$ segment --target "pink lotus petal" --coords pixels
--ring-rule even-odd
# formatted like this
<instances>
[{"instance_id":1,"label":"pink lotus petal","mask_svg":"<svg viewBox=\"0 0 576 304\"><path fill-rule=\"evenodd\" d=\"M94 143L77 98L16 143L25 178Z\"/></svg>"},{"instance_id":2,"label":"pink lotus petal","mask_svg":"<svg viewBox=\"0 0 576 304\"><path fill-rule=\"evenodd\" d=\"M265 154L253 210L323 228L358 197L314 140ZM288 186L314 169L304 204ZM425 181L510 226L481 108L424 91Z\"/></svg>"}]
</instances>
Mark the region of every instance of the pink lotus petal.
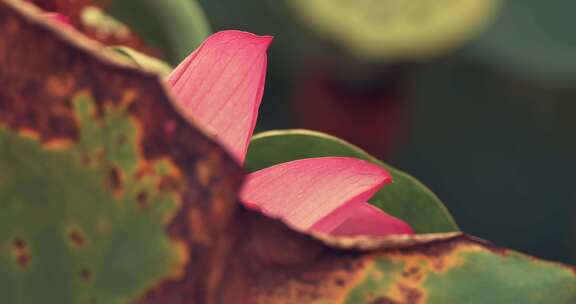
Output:
<instances>
[{"instance_id":1,"label":"pink lotus petal","mask_svg":"<svg viewBox=\"0 0 576 304\"><path fill-rule=\"evenodd\" d=\"M376 210L365 207L366 201L385 184L391 182L391 177L385 170L378 166L356 158L334 157L323 157L298 160L281 164L258 171L249 175L240 193L240 200L249 208L260 210L265 214L274 218L279 218L298 230L313 230L329 233L334 230L338 234L347 234L347 231L356 231L349 228L347 222L354 224L362 223L360 216L369 216L365 222L371 227L356 229L360 233L382 235L382 231L387 230L394 232L405 232L409 230L396 228L401 221L383 213L379 217ZM374 228L374 225L388 226L390 223L393 227Z\"/></svg>"},{"instance_id":2,"label":"pink lotus petal","mask_svg":"<svg viewBox=\"0 0 576 304\"><path fill-rule=\"evenodd\" d=\"M254 129L259 107L263 93L267 61L266 51L272 40L271 36L258 36L250 33L239 31L223 31L212 35L194 52L181 62L168 78L168 83L181 109L194 120L198 122L210 131L214 132L221 144L237 159L239 163L243 163L249 141Z\"/></svg>"},{"instance_id":3,"label":"pink lotus petal","mask_svg":"<svg viewBox=\"0 0 576 304\"><path fill-rule=\"evenodd\" d=\"M44 16L49 18L60 23L61 24L69 26L72 26L70 21L69 17L59 13L51 12L47 12L49 13L45 13Z\"/></svg>"},{"instance_id":4,"label":"pink lotus petal","mask_svg":"<svg viewBox=\"0 0 576 304\"><path fill-rule=\"evenodd\" d=\"M363 203L348 211L347 216L343 221L330 215L327 216L312 226L312 230L329 234L341 236L363 235L382 236L397 234L414 234L413 229L406 223L398 219L367 203Z\"/></svg>"}]
</instances>

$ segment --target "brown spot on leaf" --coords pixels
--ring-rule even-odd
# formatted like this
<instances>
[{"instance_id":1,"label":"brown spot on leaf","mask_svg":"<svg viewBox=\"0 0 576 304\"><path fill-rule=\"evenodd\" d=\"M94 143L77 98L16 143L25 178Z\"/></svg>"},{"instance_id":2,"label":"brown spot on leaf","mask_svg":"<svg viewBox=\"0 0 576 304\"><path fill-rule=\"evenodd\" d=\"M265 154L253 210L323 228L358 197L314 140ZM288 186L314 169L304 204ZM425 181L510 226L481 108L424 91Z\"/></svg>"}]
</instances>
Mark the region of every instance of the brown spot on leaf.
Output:
<instances>
[{"instance_id":1,"label":"brown spot on leaf","mask_svg":"<svg viewBox=\"0 0 576 304\"><path fill-rule=\"evenodd\" d=\"M158 191L175 192L181 189L181 181L177 177L171 176L164 176L160 181L158 184Z\"/></svg>"},{"instance_id":2,"label":"brown spot on leaf","mask_svg":"<svg viewBox=\"0 0 576 304\"><path fill-rule=\"evenodd\" d=\"M16 261L19 267L24 268L25 268L29 265L30 261L30 257L27 243L23 238L17 237L15 238L14 238L12 242L14 255L15 255Z\"/></svg>"},{"instance_id":3,"label":"brown spot on leaf","mask_svg":"<svg viewBox=\"0 0 576 304\"><path fill-rule=\"evenodd\" d=\"M409 266L407 269L403 270L401 275L405 278L412 281L419 282L423 277L422 269L416 266Z\"/></svg>"},{"instance_id":4,"label":"brown spot on leaf","mask_svg":"<svg viewBox=\"0 0 576 304\"><path fill-rule=\"evenodd\" d=\"M83 247L86 243L87 241L84 235L80 230L74 229L69 232L68 237L73 247L78 248Z\"/></svg>"},{"instance_id":5,"label":"brown spot on leaf","mask_svg":"<svg viewBox=\"0 0 576 304\"><path fill-rule=\"evenodd\" d=\"M27 246L27 245L24 239L18 237L13 239L13 245L16 250L25 250Z\"/></svg>"},{"instance_id":6,"label":"brown spot on leaf","mask_svg":"<svg viewBox=\"0 0 576 304\"><path fill-rule=\"evenodd\" d=\"M406 276L411 276L417 273L418 273L419 269L419 268L415 266L413 266L409 267L405 272L402 273Z\"/></svg>"},{"instance_id":7,"label":"brown spot on leaf","mask_svg":"<svg viewBox=\"0 0 576 304\"><path fill-rule=\"evenodd\" d=\"M108 172L108 176L107 180L108 184L113 190L116 193L121 192L122 188L122 178L120 170L117 168L110 168Z\"/></svg>"},{"instance_id":8,"label":"brown spot on leaf","mask_svg":"<svg viewBox=\"0 0 576 304\"><path fill-rule=\"evenodd\" d=\"M386 297L380 297L375 299L369 304L398 304L400 303L390 298Z\"/></svg>"},{"instance_id":9,"label":"brown spot on leaf","mask_svg":"<svg viewBox=\"0 0 576 304\"><path fill-rule=\"evenodd\" d=\"M422 291L421 291L416 288L405 286L400 284L399 283L398 288L403 297L404 301L402 301L402 303L409 304L413 304L422 303L423 298L423 294Z\"/></svg>"},{"instance_id":10,"label":"brown spot on leaf","mask_svg":"<svg viewBox=\"0 0 576 304\"><path fill-rule=\"evenodd\" d=\"M148 197L147 192L143 191L142 191L137 194L137 201L138 205L142 211L143 210L146 209L148 205Z\"/></svg>"},{"instance_id":11,"label":"brown spot on leaf","mask_svg":"<svg viewBox=\"0 0 576 304\"><path fill-rule=\"evenodd\" d=\"M17 262L20 267L25 268L29 265L30 261L30 257L28 253L27 252L23 252L17 256Z\"/></svg>"},{"instance_id":12,"label":"brown spot on leaf","mask_svg":"<svg viewBox=\"0 0 576 304\"><path fill-rule=\"evenodd\" d=\"M80 272L80 276L83 280L88 281L90 280L92 276L92 272L88 269L86 268L82 268Z\"/></svg>"}]
</instances>

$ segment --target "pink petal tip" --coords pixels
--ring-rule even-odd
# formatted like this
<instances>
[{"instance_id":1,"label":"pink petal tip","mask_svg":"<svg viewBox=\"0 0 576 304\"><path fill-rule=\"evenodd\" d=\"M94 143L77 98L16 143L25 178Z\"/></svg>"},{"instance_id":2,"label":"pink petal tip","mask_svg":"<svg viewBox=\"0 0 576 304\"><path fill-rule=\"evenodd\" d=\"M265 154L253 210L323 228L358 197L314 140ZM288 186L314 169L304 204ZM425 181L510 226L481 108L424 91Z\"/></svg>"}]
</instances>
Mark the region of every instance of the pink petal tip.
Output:
<instances>
[{"instance_id":1,"label":"pink petal tip","mask_svg":"<svg viewBox=\"0 0 576 304\"><path fill-rule=\"evenodd\" d=\"M390 235L406 234L410 235L414 233L413 229L406 223L399 219L389 215L381 210L367 203L364 203L348 211L344 220L334 219L330 215L317 222L311 229L318 232L339 236L345 236L366 235L383 237Z\"/></svg>"},{"instance_id":2,"label":"pink petal tip","mask_svg":"<svg viewBox=\"0 0 576 304\"><path fill-rule=\"evenodd\" d=\"M249 142L255 126L259 106L261 102L264 88L267 60L267 50L273 38L269 36L259 36L246 32L231 30L216 33L212 35L195 51L185 59L179 65L168 77L168 83L180 109L188 116L214 133L217 139L239 163L243 163Z\"/></svg>"}]
</instances>

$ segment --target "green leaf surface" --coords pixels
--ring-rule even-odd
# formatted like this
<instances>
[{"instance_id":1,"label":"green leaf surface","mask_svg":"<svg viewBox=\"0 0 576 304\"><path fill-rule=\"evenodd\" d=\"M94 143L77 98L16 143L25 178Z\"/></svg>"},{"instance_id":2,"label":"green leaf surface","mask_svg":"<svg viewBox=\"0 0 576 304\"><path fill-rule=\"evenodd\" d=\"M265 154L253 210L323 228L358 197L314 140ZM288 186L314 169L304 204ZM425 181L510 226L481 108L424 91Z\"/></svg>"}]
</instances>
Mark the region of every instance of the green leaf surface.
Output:
<instances>
[{"instance_id":1,"label":"green leaf surface","mask_svg":"<svg viewBox=\"0 0 576 304\"><path fill-rule=\"evenodd\" d=\"M135 178L139 160L136 136L136 127L123 112L111 109L100 122L90 117L95 109L92 99L84 95L74 100L80 128L80 141L75 144L64 143L42 144L25 133L19 134L0 127L0 209L0 247L12 249L0 252L0 303L87 303L94 301L101 303L121 303L122 298L135 296L146 287L175 271L181 263L177 249L164 232L166 221L172 217L178 205L176 195L155 186L168 175L169 163L158 162L153 165L155 173L143 178ZM146 253L135 258L134 252Z\"/></svg>"},{"instance_id":2,"label":"green leaf surface","mask_svg":"<svg viewBox=\"0 0 576 304\"><path fill-rule=\"evenodd\" d=\"M245 167L251 172L280 163L306 158L332 156L343 156L360 158L381 166L388 170L392 176L393 182L377 192L369 202L390 214L406 221L414 228L417 233L428 233L457 231L458 227L445 207L435 194L411 176L379 161L356 146L334 137L323 133L305 130L267 131L254 136L249 147Z\"/></svg>"}]
</instances>

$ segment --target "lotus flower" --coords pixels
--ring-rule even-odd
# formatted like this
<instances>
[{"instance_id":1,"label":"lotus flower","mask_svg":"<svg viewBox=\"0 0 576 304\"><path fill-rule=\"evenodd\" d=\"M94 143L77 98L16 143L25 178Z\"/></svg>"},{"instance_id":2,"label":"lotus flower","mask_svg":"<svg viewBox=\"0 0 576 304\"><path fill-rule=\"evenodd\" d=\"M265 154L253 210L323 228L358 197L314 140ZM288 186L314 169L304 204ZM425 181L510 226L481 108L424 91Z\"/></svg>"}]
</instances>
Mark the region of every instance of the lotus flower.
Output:
<instances>
[{"instance_id":1,"label":"lotus flower","mask_svg":"<svg viewBox=\"0 0 576 304\"><path fill-rule=\"evenodd\" d=\"M391 177L383 168L359 159L339 157L324 157L298 160L273 166L248 175L239 196L240 201L247 207L282 220L296 230L317 232L335 235L364 235L383 236L391 234L413 234L411 227L402 221L389 215L367 203L368 199L384 185L391 182ZM186 116L213 134L220 143L239 163L243 163L254 128L263 94L267 61L267 50L272 40L271 36L261 36L239 31L222 31L211 36L170 74L167 81L180 109Z\"/></svg>"}]
</instances>

